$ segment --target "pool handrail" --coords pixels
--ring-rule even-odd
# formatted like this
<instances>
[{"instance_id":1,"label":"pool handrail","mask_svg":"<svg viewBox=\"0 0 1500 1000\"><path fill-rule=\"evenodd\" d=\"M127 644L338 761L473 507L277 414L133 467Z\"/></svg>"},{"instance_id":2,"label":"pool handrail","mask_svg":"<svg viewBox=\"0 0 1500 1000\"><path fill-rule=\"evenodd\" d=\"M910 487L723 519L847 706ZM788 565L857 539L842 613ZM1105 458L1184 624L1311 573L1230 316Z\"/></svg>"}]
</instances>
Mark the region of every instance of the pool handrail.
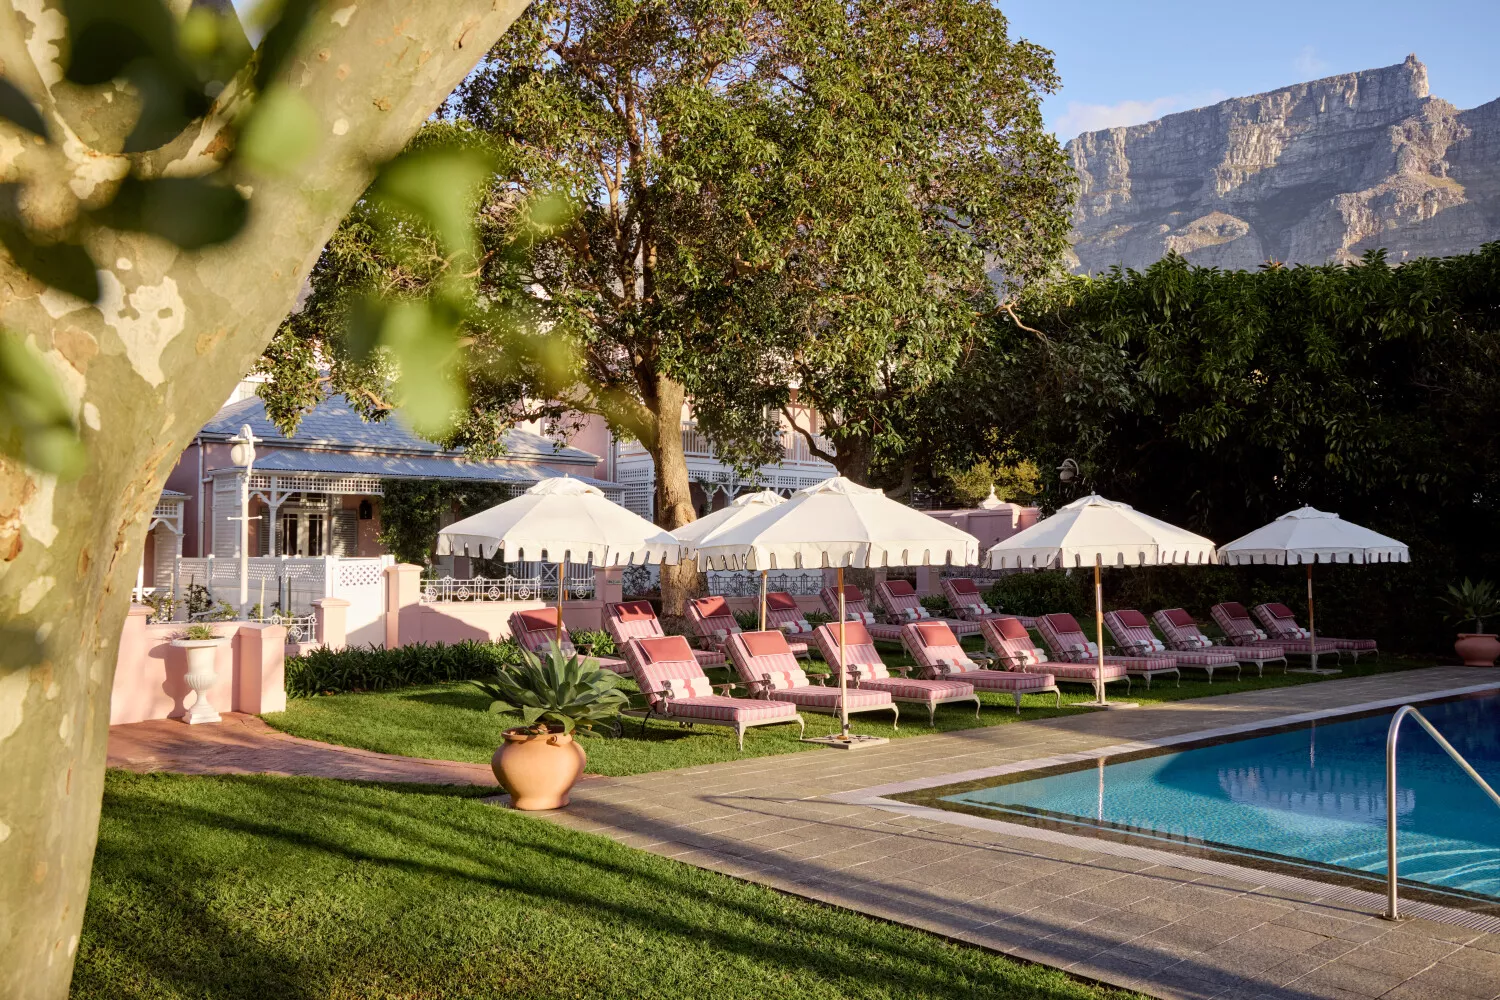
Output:
<instances>
[{"instance_id":1,"label":"pool handrail","mask_svg":"<svg viewBox=\"0 0 1500 1000\"><path fill-rule=\"evenodd\" d=\"M1385 919L1399 920L1398 899L1398 871L1396 805L1397 772L1396 759L1397 743L1401 722L1410 714L1475 783L1500 807L1500 796L1475 770L1467 761L1414 706L1409 704L1399 707L1388 728L1386 747L1387 865L1387 888L1388 906Z\"/></svg>"}]
</instances>

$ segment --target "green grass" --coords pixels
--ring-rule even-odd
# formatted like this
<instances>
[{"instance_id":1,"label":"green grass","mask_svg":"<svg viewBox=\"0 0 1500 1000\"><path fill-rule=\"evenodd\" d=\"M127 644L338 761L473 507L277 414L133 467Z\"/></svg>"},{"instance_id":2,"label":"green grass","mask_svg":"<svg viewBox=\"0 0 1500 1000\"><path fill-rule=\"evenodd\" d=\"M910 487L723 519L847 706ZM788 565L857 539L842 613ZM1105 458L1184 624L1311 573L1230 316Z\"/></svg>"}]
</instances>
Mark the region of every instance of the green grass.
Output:
<instances>
[{"instance_id":1,"label":"green grass","mask_svg":"<svg viewBox=\"0 0 1500 1000\"><path fill-rule=\"evenodd\" d=\"M150 998L277 1000L413 998L921 998L1093 1000L1117 996L1039 966L1023 965L915 930L804 901L482 803L470 792L262 776L202 777L109 773L99 841L73 985L74 1000Z\"/></svg>"},{"instance_id":2,"label":"green grass","mask_svg":"<svg viewBox=\"0 0 1500 1000\"><path fill-rule=\"evenodd\" d=\"M516 716L488 714L488 700L471 683L458 682L385 692L336 695L293 700L285 712L265 715L267 723L295 736L386 753L471 762L487 762L501 741L501 731L519 723ZM737 751L732 730L706 726L692 731L671 723L652 722L642 735L640 719L625 719L623 739L583 739L590 773L616 776L819 748L798 742L796 726L761 727L747 732L743 756ZM888 711L853 715L850 727L859 733L903 738L1077 713L1072 709L1055 709L1052 695L1025 696L1019 718L1008 695L982 694L984 706L979 719L961 703L939 707L935 726L929 727L925 710L915 705L901 705L900 730L892 730ZM1180 688L1160 678L1149 691L1137 680L1129 699L1146 704L1314 682L1321 678L1275 670L1258 680L1248 667L1242 682L1222 675L1211 686L1198 672L1186 671ZM1379 660L1345 665L1341 677L1361 676L1431 663L1385 655ZM803 712L809 736L834 732L837 726L832 716ZM1063 686L1063 704L1091 700L1092 691L1078 685ZM911 663L892 647L881 651L888 664ZM1111 684L1110 698L1124 698L1124 686ZM711 671L716 681L730 679L724 672Z\"/></svg>"}]
</instances>

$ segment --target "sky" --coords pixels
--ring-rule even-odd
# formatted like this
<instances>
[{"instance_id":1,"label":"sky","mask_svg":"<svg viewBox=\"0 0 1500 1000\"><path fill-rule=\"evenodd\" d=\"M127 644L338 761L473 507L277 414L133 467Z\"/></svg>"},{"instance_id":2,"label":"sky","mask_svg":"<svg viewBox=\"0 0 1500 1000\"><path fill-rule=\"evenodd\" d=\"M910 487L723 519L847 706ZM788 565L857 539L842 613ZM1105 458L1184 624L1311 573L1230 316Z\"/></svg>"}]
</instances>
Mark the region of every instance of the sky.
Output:
<instances>
[{"instance_id":1,"label":"sky","mask_svg":"<svg viewBox=\"0 0 1500 1000\"><path fill-rule=\"evenodd\" d=\"M1466 109L1500 98L1500 64L1495 43L1500 37L1500 0L1354 0L1260 0L1252 4L1217 0L995 0L1010 20L1012 37L1022 37L1054 51L1062 89L1044 99L1045 122L1065 141L1084 131L1149 121L1167 114L1330 75L1396 64L1413 52L1428 68L1431 94Z\"/></svg>"}]
</instances>

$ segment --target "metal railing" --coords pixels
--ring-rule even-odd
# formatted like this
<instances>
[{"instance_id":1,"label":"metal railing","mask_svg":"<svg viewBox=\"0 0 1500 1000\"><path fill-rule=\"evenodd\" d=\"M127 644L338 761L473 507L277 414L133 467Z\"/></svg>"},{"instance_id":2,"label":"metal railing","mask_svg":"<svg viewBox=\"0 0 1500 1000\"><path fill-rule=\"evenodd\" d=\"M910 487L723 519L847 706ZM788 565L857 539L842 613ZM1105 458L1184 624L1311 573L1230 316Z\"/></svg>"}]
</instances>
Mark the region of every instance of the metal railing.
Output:
<instances>
[{"instance_id":1,"label":"metal railing","mask_svg":"<svg viewBox=\"0 0 1500 1000\"><path fill-rule=\"evenodd\" d=\"M1488 796L1499 807L1500 796L1475 770L1465 759L1413 705L1405 705L1397 710L1388 729L1386 745L1386 794L1387 816L1387 897L1388 907L1385 917L1391 920L1399 920L1398 897L1398 865L1396 811L1397 772L1396 755L1400 725L1408 715L1412 716L1453 760Z\"/></svg>"},{"instance_id":2,"label":"metal railing","mask_svg":"<svg viewBox=\"0 0 1500 1000\"><path fill-rule=\"evenodd\" d=\"M285 642L289 644L294 643L313 642L316 638L316 615L283 615L272 611L271 614L249 619L254 623L284 625L287 630Z\"/></svg>"},{"instance_id":3,"label":"metal railing","mask_svg":"<svg viewBox=\"0 0 1500 1000\"><path fill-rule=\"evenodd\" d=\"M711 595L722 596L751 597L759 595L761 582L760 573L732 571L728 572L712 572L708 575L707 588ZM788 593L794 596L817 596L824 584L821 572L772 572L767 576L767 591Z\"/></svg>"},{"instance_id":4,"label":"metal railing","mask_svg":"<svg viewBox=\"0 0 1500 1000\"><path fill-rule=\"evenodd\" d=\"M430 578L421 580L419 595L422 603L451 602L494 602L556 599L558 592L558 576L556 564L542 564L535 572L502 577ZM567 596L571 599L588 599L594 595L595 579L592 568L587 566L570 566L566 579ZM533 564L518 564L524 567L538 567Z\"/></svg>"}]
</instances>

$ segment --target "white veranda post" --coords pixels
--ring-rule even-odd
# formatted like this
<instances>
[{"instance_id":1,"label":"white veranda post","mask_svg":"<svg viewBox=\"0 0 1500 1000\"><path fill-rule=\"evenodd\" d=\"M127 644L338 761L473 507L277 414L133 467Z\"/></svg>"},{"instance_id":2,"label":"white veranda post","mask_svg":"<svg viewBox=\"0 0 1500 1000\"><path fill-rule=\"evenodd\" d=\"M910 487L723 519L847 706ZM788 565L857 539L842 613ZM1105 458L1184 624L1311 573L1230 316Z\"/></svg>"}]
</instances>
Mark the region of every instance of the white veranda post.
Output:
<instances>
[{"instance_id":1,"label":"white veranda post","mask_svg":"<svg viewBox=\"0 0 1500 1000\"><path fill-rule=\"evenodd\" d=\"M248 424L242 426L238 435L230 439L232 462L242 469L240 477L240 516L234 519L240 521L239 546L239 592L238 613L240 618L249 618L249 592L248 583L250 524L252 519L249 514L250 490L250 479L256 454L254 446L257 440Z\"/></svg>"}]
</instances>

